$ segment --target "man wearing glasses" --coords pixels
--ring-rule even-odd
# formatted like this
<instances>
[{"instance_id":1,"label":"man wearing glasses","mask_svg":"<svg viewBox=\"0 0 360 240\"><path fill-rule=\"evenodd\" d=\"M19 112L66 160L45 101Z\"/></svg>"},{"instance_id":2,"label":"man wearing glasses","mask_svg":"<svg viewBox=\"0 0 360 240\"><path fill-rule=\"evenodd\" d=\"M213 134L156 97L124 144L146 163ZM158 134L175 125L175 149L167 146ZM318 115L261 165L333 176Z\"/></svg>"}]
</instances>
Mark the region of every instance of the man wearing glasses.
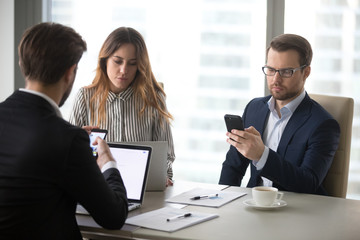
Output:
<instances>
[{"instance_id":1,"label":"man wearing glasses","mask_svg":"<svg viewBox=\"0 0 360 240\"><path fill-rule=\"evenodd\" d=\"M251 177L246 187L262 186L274 186L280 190L327 195L322 183L330 167L339 142L340 128L336 120L317 103L309 97L304 88L305 82L311 71L312 49L308 41L303 37L292 34L284 34L274 38L267 49L266 55L267 59L266 64L262 69L266 77L271 96L253 99L245 108L243 115L245 130L243 131L233 129L231 133L227 133L230 148L223 163L219 184L235 186L240 186L243 177L250 163L251 169Z\"/></svg>"}]
</instances>

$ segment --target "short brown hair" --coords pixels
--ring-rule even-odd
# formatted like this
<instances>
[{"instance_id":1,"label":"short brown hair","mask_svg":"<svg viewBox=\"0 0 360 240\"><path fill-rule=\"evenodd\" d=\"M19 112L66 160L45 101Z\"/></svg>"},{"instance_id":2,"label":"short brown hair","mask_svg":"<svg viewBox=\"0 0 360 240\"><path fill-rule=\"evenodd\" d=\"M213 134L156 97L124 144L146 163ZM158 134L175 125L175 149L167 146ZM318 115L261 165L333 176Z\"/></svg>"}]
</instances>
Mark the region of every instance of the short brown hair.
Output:
<instances>
[{"instance_id":1,"label":"short brown hair","mask_svg":"<svg viewBox=\"0 0 360 240\"><path fill-rule=\"evenodd\" d=\"M298 52L299 56L299 62L301 66L303 65L310 66L312 59L313 52L310 43L304 38L298 35L292 34L282 34L272 39L272 40L266 52L266 58L271 47L273 49L276 51L281 52L289 50L294 50Z\"/></svg>"},{"instance_id":2,"label":"short brown hair","mask_svg":"<svg viewBox=\"0 0 360 240\"><path fill-rule=\"evenodd\" d=\"M79 62L83 53L87 48L86 43L79 34L74 31L74 29L55 23L40 23L26 30L22 38L18 47L19 61L20 68L24 76L31 81L39 81L45 84L52 84L58 82L60 79L70 67Z\"/></svg>"}]
</instances>

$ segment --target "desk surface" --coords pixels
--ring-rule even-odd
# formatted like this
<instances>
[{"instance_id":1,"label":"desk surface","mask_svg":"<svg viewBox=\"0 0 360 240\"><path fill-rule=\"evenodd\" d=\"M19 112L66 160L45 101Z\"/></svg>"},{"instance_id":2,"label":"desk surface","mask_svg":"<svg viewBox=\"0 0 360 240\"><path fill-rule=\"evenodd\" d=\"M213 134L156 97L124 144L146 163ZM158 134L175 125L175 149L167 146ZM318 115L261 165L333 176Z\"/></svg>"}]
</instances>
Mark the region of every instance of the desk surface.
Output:
<instances>
[{"instance_id":1,"label":"desk surface","mask_svg":"<svg viewBox=\"0 0 360 240\"><path fill-rule=\"evenodd\" d=\"M360 201L354 200L314 195L285 192L283 199L287 202L287 206L267 211L254 209L243 204L244 200L251 198L251 188L229 187L223 191L238 191L248 193L247 195L219 208L188 206L184 209L196 211L219 214L218 218L205 222L171 233L164 232L126 225L120 230L106 230L98 226L90 216L77 215L77 220L84 237L95 239L201 239L207 240L218 239L278 239L318 239L335 240L360 239ZM165 199L196 187L219 189L225 186L207 184L183 182L175 182L174 186L168 188L163 192L146 192L144 205L140 209L130 212L128 216L132 216L160 208L169 204L164 202Z\"/></svg>"}]
</instances>

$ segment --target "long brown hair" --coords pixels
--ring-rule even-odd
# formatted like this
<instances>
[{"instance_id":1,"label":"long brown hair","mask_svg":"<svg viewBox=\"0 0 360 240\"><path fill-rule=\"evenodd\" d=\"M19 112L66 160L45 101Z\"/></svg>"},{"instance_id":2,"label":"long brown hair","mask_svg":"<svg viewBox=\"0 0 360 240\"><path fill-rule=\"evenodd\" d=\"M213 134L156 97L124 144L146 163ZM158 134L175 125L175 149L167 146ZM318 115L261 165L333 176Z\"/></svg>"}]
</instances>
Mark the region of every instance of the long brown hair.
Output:
<instances>
[{"instance_id":1,"label":"long brown hair","mask_svg":"<svg viewBox=\"0 0 360 240\"><path fill-rule=\"evenodd\" d=\"M135 78L131 85L133 87L135 96L140 97L143 101L143 105L139 111L139 115L143 114L147 107L153 107L159 112L161 117L160 120L164 119L168 122L174 117L167 111L165 101L165 93L162 88L156 80L151 68L150 61L144 39L139 32L132 28L126 27L121 27L114 30L107 38L103 44L99 54L95 77L91 85L87 86L87 88L95 88L95 93L90 102L90 111L91 115L90 124L100 126L101 122L104 122L106 118L106 114L105 110L106 102L110 89L110 81L107 75L106 64L109 57L124 44L129 43L134 45L136 49L137 67L137 73ZM96 114L98 114L96 123L95 124ZM97 105L99 109L95 109Z\"/></svg>"}]
</instances>

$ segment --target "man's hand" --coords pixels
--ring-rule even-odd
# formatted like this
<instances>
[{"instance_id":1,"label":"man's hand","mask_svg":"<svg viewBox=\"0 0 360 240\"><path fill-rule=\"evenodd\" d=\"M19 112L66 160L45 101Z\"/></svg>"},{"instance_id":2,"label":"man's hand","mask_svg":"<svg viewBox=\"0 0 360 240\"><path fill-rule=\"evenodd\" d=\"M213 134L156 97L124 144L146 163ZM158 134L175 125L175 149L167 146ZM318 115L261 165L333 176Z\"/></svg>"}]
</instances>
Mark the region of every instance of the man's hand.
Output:
<instances>
[{"instance_id":1,"label":"man's hand","mask_svg":"<svg viewBox=\"0 0 360 240\"><path fill-rule=\"evenodd\" d=\"M108 145L104 140L99 137L97 137L94 142L94 143L92 144L97 145L97 153L98 151L97 163L100 169L108 162L111 161L115 161L115 160L112 155Z\"/></svg>"},{"instance_id":2,"label":"man's hand","mask_svg":"<svg viewBox=\"0 0 360 240\"><path fill-rule=\"evenodd\" d=\"M233 146L245 157L251 160L253 160L258 161L261 157L264 151L265 147L261 138L260 134L255 128L251 126L252 127L246 128L244 131L233 129L230 134L229 131L226 135L228 136L227 142Z\"/></svg>"}]
</instances>

